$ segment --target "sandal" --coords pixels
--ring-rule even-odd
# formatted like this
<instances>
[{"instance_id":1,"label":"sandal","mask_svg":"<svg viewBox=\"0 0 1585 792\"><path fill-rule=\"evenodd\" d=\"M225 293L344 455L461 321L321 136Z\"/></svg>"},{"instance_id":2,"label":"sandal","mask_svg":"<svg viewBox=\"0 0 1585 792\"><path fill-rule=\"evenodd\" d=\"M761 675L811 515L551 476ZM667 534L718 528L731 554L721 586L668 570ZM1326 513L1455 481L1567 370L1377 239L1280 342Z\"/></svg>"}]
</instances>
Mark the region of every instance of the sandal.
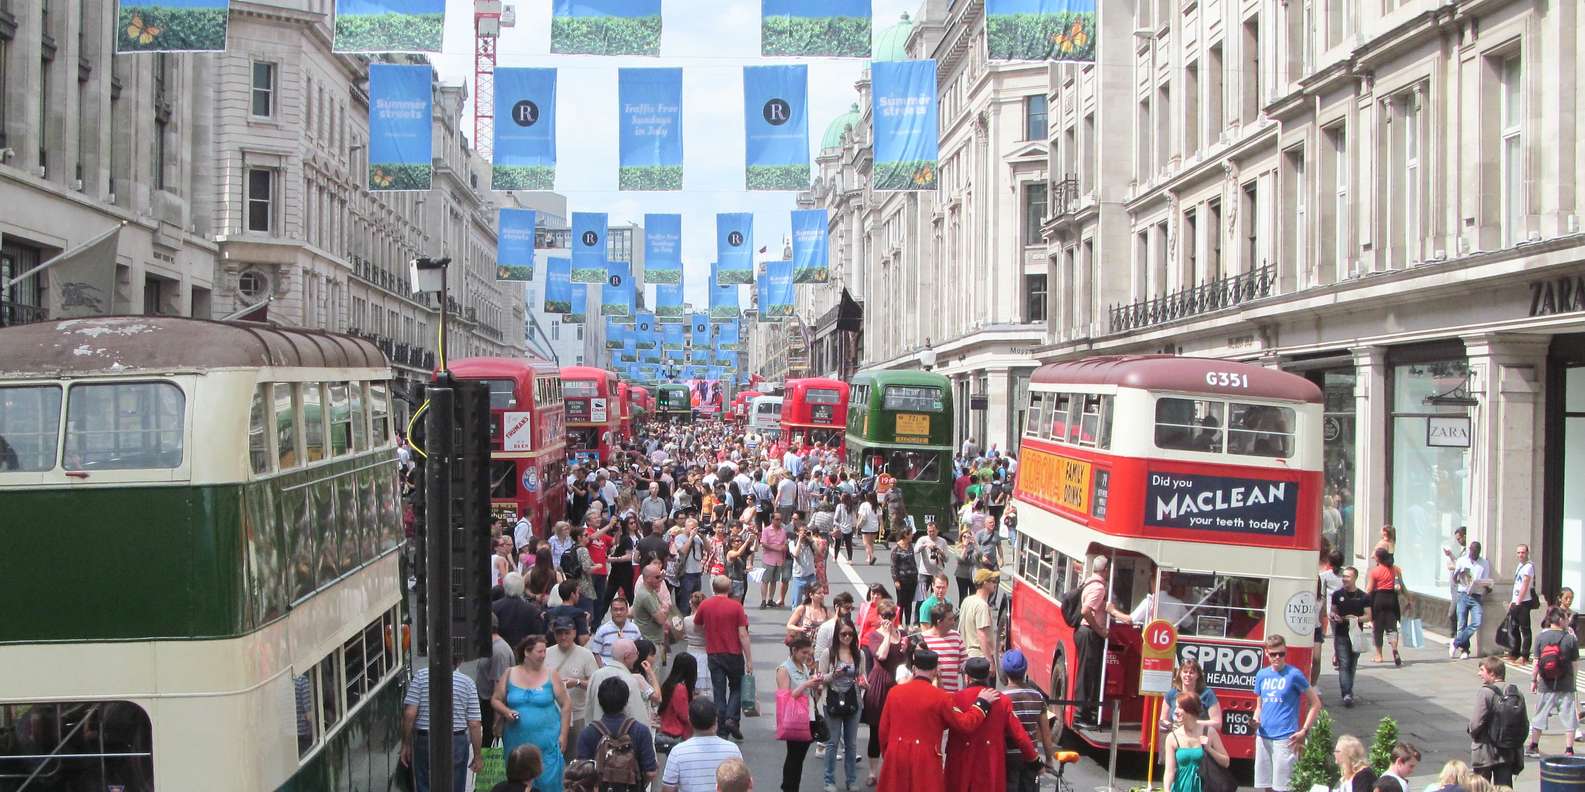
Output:
<instances>
[{"instance_id":1,"label":"sandal","mask_svg":"<svg viewBox=\"0 0 1585 792\"><path fill-rule=\"evenodd\" d=\"M1398 651L1394 649L1393 654L1393 661L1396 667L1402 667L1403 663L1400 655Z\"/></svg>"}]
</instances>

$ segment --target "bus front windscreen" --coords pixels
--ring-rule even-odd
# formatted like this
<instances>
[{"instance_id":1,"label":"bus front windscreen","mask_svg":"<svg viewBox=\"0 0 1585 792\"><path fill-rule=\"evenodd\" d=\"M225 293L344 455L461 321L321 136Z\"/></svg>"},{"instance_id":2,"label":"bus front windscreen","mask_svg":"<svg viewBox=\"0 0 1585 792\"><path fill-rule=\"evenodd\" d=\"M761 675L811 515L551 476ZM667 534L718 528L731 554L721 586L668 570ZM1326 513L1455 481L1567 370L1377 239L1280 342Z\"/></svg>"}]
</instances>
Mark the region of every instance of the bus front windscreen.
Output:
<instances>
[{"instance_id":1,"label":"bus front windscreen","mask_svg":"<svg viewBox=\"0 0 1585 792\"><path fill-rule=\"evenodd\" d=\"M806 393L806 402L812 404L840 404L840 392L834 389L825 389L811 388Z\"/></svg>"},{"instance_id":2,"label":"bus front windscreen","mask_svg":"<svg viewBox=\"0 0 1585 792\"><path fill-rule=\"evenodd\" d=\"M883 399L883 410L941 412L944 408L944 400L941 388L933 386L911 386L889 385L884 388Z\"/></svg>"},{"instance_id":3,"label":"bus front windscreen","mask_svg":"<svg viewBox=\"0 0 1585 792\"><path fill-rule=\"evenodd\" d=\"M580 398L599 397L598 384L592 380L563 380L563 396Z\"/></svg>"},{"instance_id":4,"label":"bus front windscreen","mask_svg":"<svg viewBox=\"0 0 1585 792\"><path fill-rule=\"evenodd\" d=\"M660 391L660 410L677 411L690 409L691 405L688 392L680 390L669 389Z\"/></svg>"}]
</instances>

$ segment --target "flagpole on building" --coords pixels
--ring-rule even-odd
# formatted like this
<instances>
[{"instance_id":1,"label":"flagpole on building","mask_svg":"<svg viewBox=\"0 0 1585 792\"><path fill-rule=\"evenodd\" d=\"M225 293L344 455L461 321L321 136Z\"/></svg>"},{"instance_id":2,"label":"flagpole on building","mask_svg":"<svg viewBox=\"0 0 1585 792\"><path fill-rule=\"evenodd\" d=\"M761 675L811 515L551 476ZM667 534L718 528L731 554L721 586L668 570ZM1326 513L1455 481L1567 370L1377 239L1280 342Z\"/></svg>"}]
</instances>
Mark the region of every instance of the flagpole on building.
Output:
<instances>
[{"instance_id":1,"label":"flagpole on building","mask_svg":"<svg viewBox=\"0 0 1585 792\"><path fill-rule=\"evenodd\" d=\"M43 263L0 284L0 291L7 291L18 284L59 263L66 260L87 249L102 242L117 232L126 225L126 221L122 221L115 226L92 239L60 253Z\"/></svg>"}]
</instances>

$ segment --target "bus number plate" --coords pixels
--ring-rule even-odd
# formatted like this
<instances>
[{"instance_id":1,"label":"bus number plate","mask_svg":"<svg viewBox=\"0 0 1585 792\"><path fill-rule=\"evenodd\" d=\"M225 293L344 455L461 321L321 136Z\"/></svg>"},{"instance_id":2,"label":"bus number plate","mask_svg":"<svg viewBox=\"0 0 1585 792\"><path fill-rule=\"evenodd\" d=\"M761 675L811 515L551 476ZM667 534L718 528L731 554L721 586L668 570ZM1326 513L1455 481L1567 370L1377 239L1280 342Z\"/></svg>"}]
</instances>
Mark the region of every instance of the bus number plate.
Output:
<instances>
[{"instance_id":1,"label":"bus number plate","mask_svg":"<svg viewBox=\"0 0 1585 792\"><path fill-rule=\"evenodd\" d=\"M901 435L930 435L930 416L921 414L899 413L896 416L896 434Z\"/></svg>"},{"instance_id":2,"label":"bus number plate","mask_svg":"<svg viewBox=\"0 0 1585 792\"><path fill-rule=\"evenodd\" d=\"M1225 711L1223 715L1223 734L1230 736L1249 736L1253 734L1252 722L1251 717L1252 713L1245 711Z\"/></svg>"}]
</instances>

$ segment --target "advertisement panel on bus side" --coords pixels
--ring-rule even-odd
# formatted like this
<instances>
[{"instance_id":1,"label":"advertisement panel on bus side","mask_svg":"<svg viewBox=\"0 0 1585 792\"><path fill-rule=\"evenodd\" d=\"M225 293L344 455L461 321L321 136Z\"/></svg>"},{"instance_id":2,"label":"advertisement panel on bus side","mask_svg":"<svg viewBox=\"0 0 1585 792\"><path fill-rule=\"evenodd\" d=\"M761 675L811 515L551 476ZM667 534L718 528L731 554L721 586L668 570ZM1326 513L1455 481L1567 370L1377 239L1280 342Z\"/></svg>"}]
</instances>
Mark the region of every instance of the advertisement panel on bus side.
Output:
<instances>
[{"instance_id":1,"label":"advertisement panel on bus side","mask_svg":"<svg viewBox=\"0 0 1585 792\"><path fill-rule=\"evenodd\" d=\"M1017 482L1018 496L1045 505L1053 506L1080 516L1093 516L1099 519L1105 518L1109 492L1110 473L1103 468L1098 468L1088 460L1041 450L1025 444Z\"/></svg>"},{"instance_id":2,"label":"advertisement panel on bus side","mask_svg":"<svg viewBox=\"0 0 1585 792\"><path fill-rule=\"evenodd\" d=\"M1145 522L1147 526L1291 537L1296 533L1299 495L1298 482L1151 470L1145 488Z\"/></svg>"}]
</instances>

